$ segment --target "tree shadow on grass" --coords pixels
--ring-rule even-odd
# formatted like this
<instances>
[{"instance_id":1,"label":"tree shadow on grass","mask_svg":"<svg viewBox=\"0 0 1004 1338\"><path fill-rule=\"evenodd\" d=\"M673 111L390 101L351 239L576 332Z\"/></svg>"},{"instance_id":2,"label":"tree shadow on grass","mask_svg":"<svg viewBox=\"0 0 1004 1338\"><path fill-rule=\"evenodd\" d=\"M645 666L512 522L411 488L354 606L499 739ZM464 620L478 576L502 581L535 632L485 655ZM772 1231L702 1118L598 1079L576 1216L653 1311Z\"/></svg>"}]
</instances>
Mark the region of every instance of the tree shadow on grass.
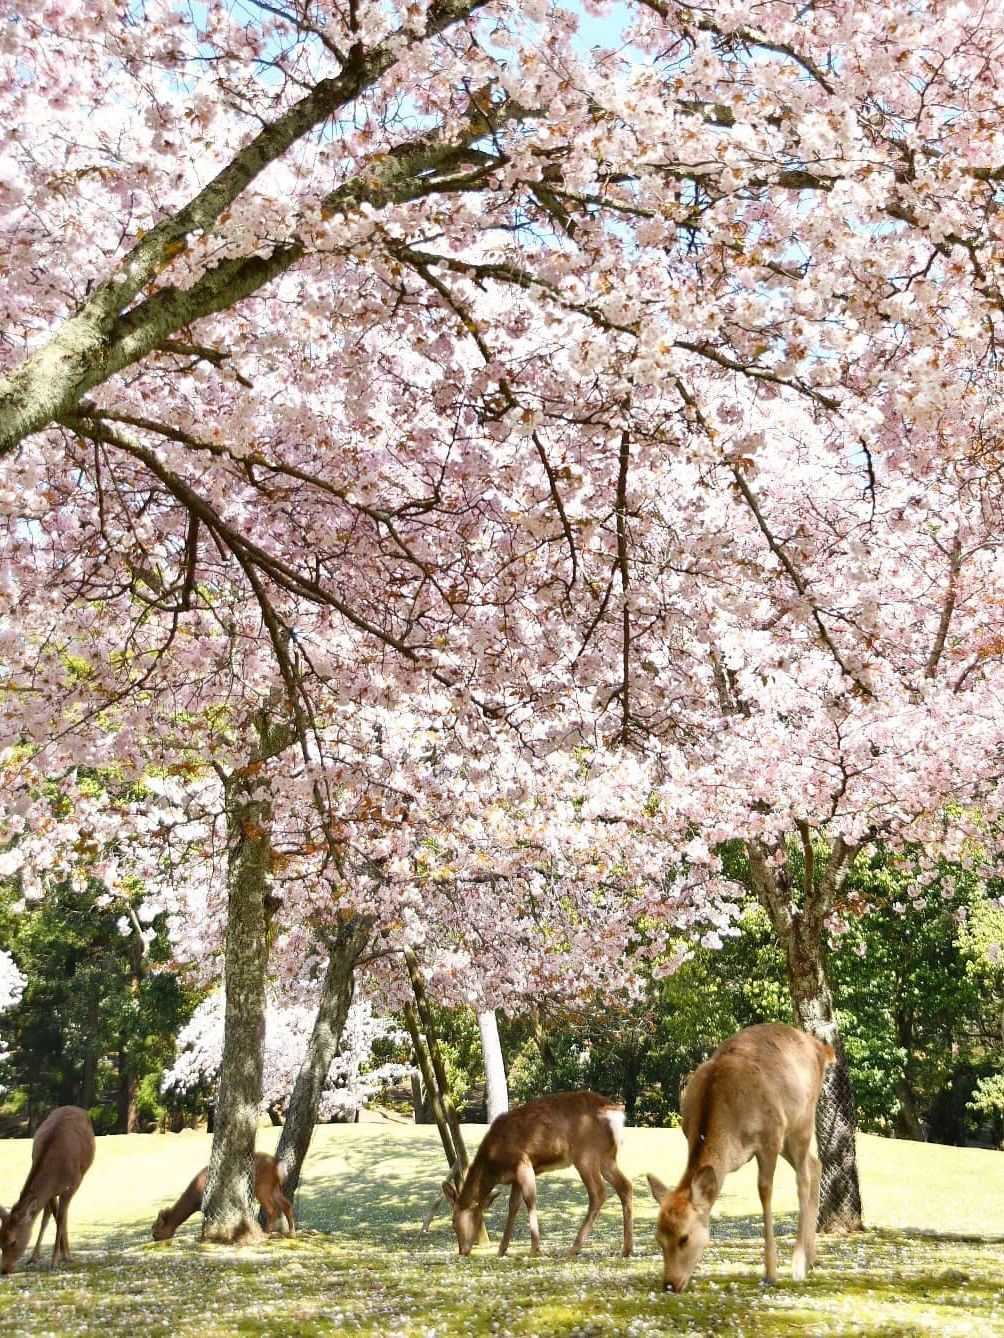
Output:
<instances>
[{"instance_id":1,"label":"tree shadow on grass","mask_svg":"<svg viewBox=\"0 0 1004 1338\"><path fill-rule=\"evenodd\" d=\"M296 1197L297 1221L304 1226L368 1244L387 1244L390 1237L412 1248L456 1248L448 1202L440 1202L427 1234L420 1229L440 1191L445 1174L442 1157L432 1154L404 1162L390 1150L361 1144L348 1152L345 1170L328 1175L321 1166L315 1176L307 1176ZM546 1175L538 1179L538 1207L543 1247L569 1248L589 1206L585 1188L575 1173ZM622 1213L619 1199L611 1190L590 1239L620 1244L622 1233ZM509 1188L505 1187L489 1211L485 1221L494 1244L500 1237L507 1210ZM513 1244L529 1241L525 1209L521 1211ZM641 1196L636 1186L636 1203Z\"/></svg>"}]
</instances>

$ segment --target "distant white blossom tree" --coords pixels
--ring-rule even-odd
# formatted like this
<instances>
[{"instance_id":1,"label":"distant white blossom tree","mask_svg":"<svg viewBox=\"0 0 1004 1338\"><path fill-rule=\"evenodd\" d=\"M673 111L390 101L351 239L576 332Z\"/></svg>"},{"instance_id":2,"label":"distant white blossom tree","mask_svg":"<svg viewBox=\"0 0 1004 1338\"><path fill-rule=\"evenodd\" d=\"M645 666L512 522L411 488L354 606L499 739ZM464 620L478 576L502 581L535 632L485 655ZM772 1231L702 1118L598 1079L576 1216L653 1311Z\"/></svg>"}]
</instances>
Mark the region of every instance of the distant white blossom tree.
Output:
<instances>
[{"instance_id":1,"label":"distant white blossom tree","mask_svg":"<svg viewBox=\"0 0 1004 1338\"><path fill-rule=\"evenodd\" d=\"M18 1003L27 982L25 977L18 969L9 953L0 950L0 1014ZM2 1034L0 1032L0 1074L10 1053ZM5 1089L0 1082L0 1095Z\"/></svg>"},{"instance_id":2,"label":"distant white blossom tree","mask_svg":"<svg viewBox=\"0 0 1004 1338\"><path fill-rule=\"evenodd\" d=\"M371 1004L364 999L350 1006L340 1049L330 1067L319 1109L320 1120L341 1119L367 1104L377 1092L409 1071L408 1066L391 1063L373 1066L371 1049L377 1040L396 1037L398 1031L390 1019L374 1015ZM283 1109L293 1089L314 1021L314 1010L307 1004L280 1004L274 996L267 1001L261 1110ZM201 1084L214 1084L218 1076L223 1048L225 1001L222 989L207 997L178 1036L175 1063L165 1074L161 1089L166 1093L184 1093Z\"/></svg>"}]
</instances>

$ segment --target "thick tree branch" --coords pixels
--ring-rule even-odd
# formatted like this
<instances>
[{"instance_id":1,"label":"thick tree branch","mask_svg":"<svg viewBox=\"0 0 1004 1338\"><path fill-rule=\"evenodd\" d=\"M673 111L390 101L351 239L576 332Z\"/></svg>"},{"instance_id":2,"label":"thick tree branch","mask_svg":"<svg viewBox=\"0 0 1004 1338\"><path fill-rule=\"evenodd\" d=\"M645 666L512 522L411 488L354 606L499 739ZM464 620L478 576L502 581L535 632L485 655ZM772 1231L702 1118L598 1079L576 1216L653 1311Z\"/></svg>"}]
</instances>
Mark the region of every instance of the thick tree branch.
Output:
<instances>
[{"instance_id":1,"label":"thick tree branch","mask_svg":"<svg viewBox=\"0 0 1004 1338\"><path fill-rule=\"evenodd\" d=\"M71 410L82 394L150 351L184 325L233 304L283 272L304 253L300 243L277 247L270 256L222 264L186 293L170 288L127 311L137 295L187 247L189 236L210 232L224 211L260 173L299 140L357 98L397 62L402 45L412 46L476 12L486 0L441 0L427 11L425 32L417 36L402 29L368 52L354 46L339 76L319 82L310 93L262 131L193 199L144 235L48 343L0 379L0 456L10 452L23 438ZM398 175L398 163L392 159L388 176ZM483 117L472 139L484 133ZM331 199L350 189L347 185L332 193Z\"/></svg>"},{"instance_id":2,"label":"thick tree branch","mask_svg":"<svg viewBox=\"0 0 1004 1338\"><path fill-rule=\"evenodd\" d=\"M958 581L961 570L962 555L961 538L957 535L953 542L949 559L949 577L937 632L925 668L925 678L930 680L936 677L950 627L957 599Z\"/></svg>"}]
</instances>

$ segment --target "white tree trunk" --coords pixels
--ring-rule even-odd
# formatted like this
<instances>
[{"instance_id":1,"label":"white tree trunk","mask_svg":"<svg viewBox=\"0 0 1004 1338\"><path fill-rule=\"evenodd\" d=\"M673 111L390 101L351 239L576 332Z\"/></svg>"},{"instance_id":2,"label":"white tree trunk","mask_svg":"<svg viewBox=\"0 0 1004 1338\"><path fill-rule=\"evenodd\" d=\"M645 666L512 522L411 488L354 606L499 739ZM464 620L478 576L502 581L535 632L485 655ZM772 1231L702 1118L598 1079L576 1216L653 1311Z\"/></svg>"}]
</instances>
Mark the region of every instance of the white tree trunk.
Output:
<instances>
[{"instance_id":1,"label":"white tree trunk","mask_svg":"<svg viewBox=\"0 0 1004 1338\"><path fill-rule=\"evenodd\" d=\"M509 1107L508 1089L504 1062L495 1010L488 1010L479 1014L478 1021L481 1039L486 1080L487 1117L490 1124L498 1115L508 1112Z\"/></svg>"}]
</instances>

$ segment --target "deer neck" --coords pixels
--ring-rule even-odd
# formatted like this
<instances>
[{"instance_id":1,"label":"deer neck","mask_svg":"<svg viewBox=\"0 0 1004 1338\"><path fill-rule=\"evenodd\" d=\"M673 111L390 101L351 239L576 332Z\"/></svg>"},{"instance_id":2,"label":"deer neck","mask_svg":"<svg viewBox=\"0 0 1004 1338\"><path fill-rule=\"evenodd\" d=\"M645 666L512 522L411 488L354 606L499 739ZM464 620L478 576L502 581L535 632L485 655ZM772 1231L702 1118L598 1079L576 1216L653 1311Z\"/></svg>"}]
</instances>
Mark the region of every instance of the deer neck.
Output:
<instances>
[{"instance_id":1,"label":"deer neck","mask_svg":"<svg viewBox=\"0 0 1004 1338\"><path fill-rule=\"evenodd\" d=\"M164 1222L175 1229L201 1208L202 1204L204 1185L199 1183L200 1176L190 1184L176 1203L165 1214Z\"/></svg>"},{"instance_id":2,"label":"deer neck","mask_svg":"<svg viewBox=\"0 0 1004 1338\"><path fill-rule=\"evenodd\" d=\"M490 1173L485 1163L478 1154L470 1167L461 1190L459 1200L461 1207L468 1208L478 1206L483 1208L496 1182Z\"/></svg>"},{"instance_id":3,"label":"deer neck","mask_svg":"<svg viewBox=\"0 0 1004 1338\"><path fill-rule=\"evenodd\" d=\"M41 1159L32 1166L27 1177L18 1200L11 1211L27 1216L24 1212L26 1205L34 1198L36 1206L35 1211L30 1216L34 1218L49 1199L65 1187L66 1176L64 1166L60 1160L47 1157Z\"/></svg>"},{"instance_id":4,"label":"deer neck","mask_svg":"<svg viewBox=\"0 0 1004 1338\"><path fill-rule=\"evenodd\" d=\"M713 1192L703 1197L699 1213L706 1221L710 1216L711 1208L721 1193L726 1175L733 1169L730 1156L730 1147L727 1139L715 1137L714 1131L701 1135L692 1151L686 1168L677 1188L691 1198L693 1182L706 1167L714 1171L715 1185Z\"/></svg>"}]
</instances>

